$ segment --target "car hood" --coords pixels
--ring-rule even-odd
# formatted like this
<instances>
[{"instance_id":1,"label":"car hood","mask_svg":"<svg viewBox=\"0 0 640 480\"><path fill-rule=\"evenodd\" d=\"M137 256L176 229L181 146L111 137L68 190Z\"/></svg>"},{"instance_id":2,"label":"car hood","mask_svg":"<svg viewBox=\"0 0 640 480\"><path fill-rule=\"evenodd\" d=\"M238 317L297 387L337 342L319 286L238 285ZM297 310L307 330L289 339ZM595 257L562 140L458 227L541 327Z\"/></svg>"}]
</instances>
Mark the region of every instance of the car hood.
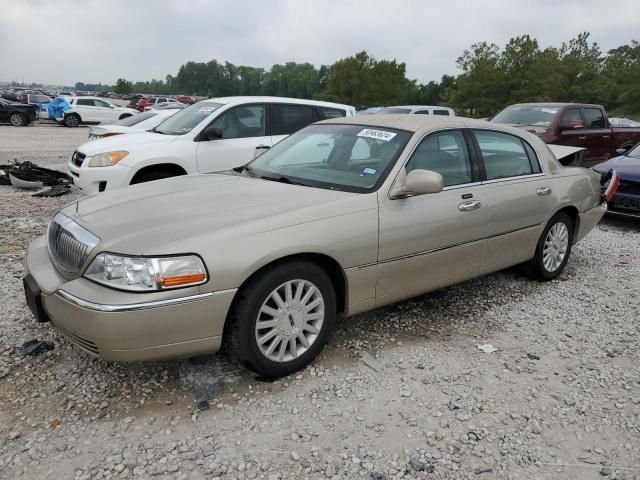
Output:
<instances>
[{"instance_id":1,"label":"car hood","mask_svg":"<svg viewBox=\"0 0 640 480\"><path fill-rule=\"evenodd\" d=\"M132 186L102 193L82 199L62 211L101 239L101 250L132 254L156 254L171 253L172 242L203 236L223 236L228 242L238 237L307 222L337 214L347 214L352 209L364 209L358 201L359 207L339 203L354 197L364 197L360 194L287 184L230 174L209 174L177 177Z\"/></svg>"},{"instance_id":2,"label":"car hood","mask_svg":"<svg viewBox=\"0 0 640 480\"><path fill-rule=\"evenodd\" d=\"M167 135L144 131L135 131L126 136L118 135L85 143L76 148L78 151L90 156L105 152L120 150L125 150L143 145L148 145L154 143L170 143L176 140L179 136Z\"/></svg>"},{"instance_id":3,"label":"car hood","mask_svg":"<svg viewBox=\"0 0 640 480\"><path fill-rule=\"evenodd\" d=\"M640 182L640 158L625 156L618 156L592 167L599 172L605 172L612 168L617 172L621 179Z\"/></svg>"}]
</instances>

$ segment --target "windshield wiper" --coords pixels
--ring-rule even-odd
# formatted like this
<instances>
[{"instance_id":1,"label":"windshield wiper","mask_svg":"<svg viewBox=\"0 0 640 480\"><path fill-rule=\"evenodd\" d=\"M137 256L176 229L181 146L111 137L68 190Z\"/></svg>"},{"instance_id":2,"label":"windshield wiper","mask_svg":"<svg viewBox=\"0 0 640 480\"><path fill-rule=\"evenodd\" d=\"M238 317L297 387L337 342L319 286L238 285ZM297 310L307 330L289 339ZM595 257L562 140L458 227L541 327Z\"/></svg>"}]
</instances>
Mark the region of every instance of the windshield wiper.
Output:
<instances>
[{"instance_id":1,"label":"windshield wiper","mask_svg":"<svg viewBox=\"0 0 640 480\"><path fill-rule=\"evenodd\" d=\"M260 178L264 180L272 181L289 184L296 185L309 186L305 184L291 180L289 177L283 176L266 176L262 175L258 178Z\"/></svg>"}]
</instances>

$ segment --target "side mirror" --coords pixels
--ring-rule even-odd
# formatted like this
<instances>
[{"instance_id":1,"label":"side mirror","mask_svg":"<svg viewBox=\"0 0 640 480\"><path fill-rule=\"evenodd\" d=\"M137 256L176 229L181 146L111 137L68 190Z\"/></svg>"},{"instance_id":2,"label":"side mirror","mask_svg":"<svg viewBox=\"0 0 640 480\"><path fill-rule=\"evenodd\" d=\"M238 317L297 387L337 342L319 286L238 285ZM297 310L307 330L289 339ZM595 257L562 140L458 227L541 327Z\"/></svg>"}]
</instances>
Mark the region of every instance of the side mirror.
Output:
<instances>
[{"instance_id":1,"label":"side mirror","mask_svg":"<svg viewBox=\"0 0 640 480\"><path fill-rule=\"evenodd\" d=\"M210 126L205 128L202 132L202 133L206 140L211 140L222 139L223 135L222 129L215 127Z\"/></svg>"},{"instance_id":2,"label":"side mirror","mask_svg":"<svg viewBox=\"0 0 640 480\"><path fill-rule=\"evenodd\" d=\"M566 124L561 126L561 130L568 130L579 129L584 128L584 124L583 120L571 120Z\"/></svg>"},{"instance_id":3,"label":"side mirror","mask_svg":"<svg viewBox=\"0 0 640 480\"><path fill-rule=\"evenodd\" d=\"M619 148L615 150L616 154L621 155L625 155L631 148L631 146L626 146L628 147Z\"/></svg>"},{"instance_id":4,"label":"side mirror","mask_svg":"<svg viewBox=\"0 0 640 480\"><path fill-rule=\"evenodd\" d=\"M442 175L433 171L418 169L410 171L404 178L399 179L399 183L391 194L391 198L395 199L426 194L439 193L444 189Z\"/></svg>"}]
</instances>

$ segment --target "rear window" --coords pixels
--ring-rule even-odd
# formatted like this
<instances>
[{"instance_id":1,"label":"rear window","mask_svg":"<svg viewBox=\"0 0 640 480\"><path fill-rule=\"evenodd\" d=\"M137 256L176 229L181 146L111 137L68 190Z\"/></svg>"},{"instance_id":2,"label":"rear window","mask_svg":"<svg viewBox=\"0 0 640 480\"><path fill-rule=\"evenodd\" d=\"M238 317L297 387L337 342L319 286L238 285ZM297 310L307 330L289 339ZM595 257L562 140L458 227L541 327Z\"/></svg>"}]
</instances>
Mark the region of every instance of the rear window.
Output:
<instances>
[{"instance_id":1,"label":"rear window","mask_svg":"<svg viewBox=\"0 0 640 480\"><path fill-rule=\"evenodd\" d=\"M130 116L123 119L112 122L113 125L118 125L130 127L142 122L143 121L153 117L158 114L154 112L150 111Z\"/></svg>"}]
</instances>

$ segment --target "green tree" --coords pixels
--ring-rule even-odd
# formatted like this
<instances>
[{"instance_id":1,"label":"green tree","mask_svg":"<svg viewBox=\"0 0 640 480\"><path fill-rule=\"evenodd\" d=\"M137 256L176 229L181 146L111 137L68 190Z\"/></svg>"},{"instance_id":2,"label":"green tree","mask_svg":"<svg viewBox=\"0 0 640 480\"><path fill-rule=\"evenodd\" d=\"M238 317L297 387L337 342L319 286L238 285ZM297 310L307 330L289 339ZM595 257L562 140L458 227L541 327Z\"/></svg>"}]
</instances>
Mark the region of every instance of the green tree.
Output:
<instances>
[{"instance_id":1,"label":"green tree","mask_svg":"<svg viewBox=\"0 0 640 480\"><path fill-rule=\"evenodd\" d=\"M133 86L131 82L123 78L119 78L116 83L114 88L114 92L120 94L127 95L125 94L129 94L132 92L132 88Z\"/></svg>"}]
</instances>

